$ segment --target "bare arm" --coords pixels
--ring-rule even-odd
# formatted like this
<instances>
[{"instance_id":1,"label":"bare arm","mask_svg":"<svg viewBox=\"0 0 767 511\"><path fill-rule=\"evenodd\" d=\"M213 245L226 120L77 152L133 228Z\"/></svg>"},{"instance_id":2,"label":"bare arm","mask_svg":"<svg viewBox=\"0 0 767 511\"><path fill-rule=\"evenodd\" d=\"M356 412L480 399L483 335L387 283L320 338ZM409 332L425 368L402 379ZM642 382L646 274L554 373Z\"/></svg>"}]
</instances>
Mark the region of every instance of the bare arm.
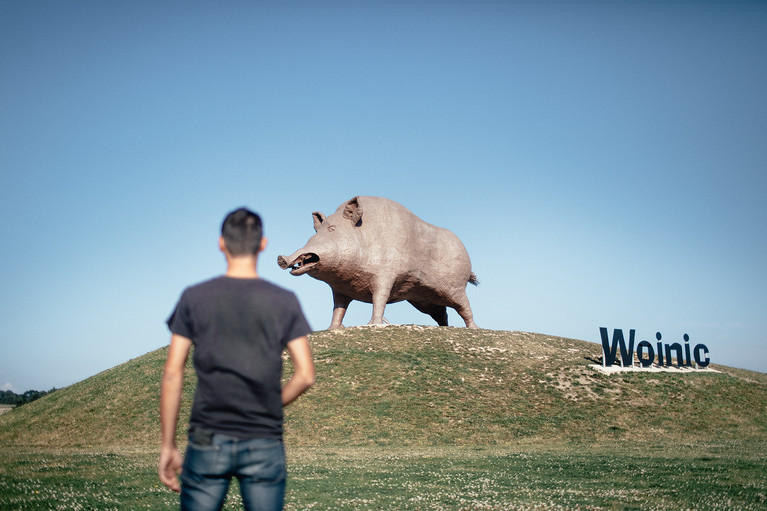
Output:
<instances>
[{"instance_id":1,"label":"bare arm","mask_svg":"<svg viewBox=\"0 0 767 511\"><path fill-rule=\"evenodd\" d=\"M310 347L307 336L302 336L288 342L287 347L294 371L292 376L282 389L282 400L283 406L287 406L314 384L315 378L315 370Z\"/></svg>"},{"instance_id":2,"label":"bare arm","mask_svg":"<svg viewBox=\"0 0 767 511\"><path fill-rule=\"evenodd\" d=\"M161 481L169 488L177 492L181 491L177 476L181 472L182 458L176 444L176 431L184 377L184 368L193 342L184 336L172 335L164 370L161 387L160 406L161 432L162 444L158 470Z\"/></svg>"}]
</instances>

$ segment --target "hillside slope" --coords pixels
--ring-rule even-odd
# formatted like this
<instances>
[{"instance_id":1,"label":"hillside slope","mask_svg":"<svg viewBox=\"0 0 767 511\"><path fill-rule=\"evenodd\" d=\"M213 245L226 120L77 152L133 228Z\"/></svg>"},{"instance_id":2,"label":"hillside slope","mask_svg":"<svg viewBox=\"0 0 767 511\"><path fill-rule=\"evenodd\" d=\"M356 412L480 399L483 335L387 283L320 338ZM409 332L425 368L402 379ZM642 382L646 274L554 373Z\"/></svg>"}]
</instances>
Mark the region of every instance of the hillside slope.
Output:
<instances>
[{"instance_id":1,"label":"hillside slope","mask_svg":"<svg viewBox=\"0 0 767 511\"><path fill-rule=\"evenodd\" d=\"M767 440L767 374L717 367L721 371L690 374L660 373L602 374L589 367L602 357L599 344L528 333L413 326L391 326L384 328L354 328L313 333L311 338L318 374L316 386L286 410L286 435L291 445L483 445L521 442L646 441L660 440L693 443L697 440L738 439ZM163 348L77 383L0 417L0 445L32 445L54 447L118 446L149 446L159 444L159 384L167 348ZM179 432L185 429L195 378L189 367Z\"/></svg>"}]
</instances>

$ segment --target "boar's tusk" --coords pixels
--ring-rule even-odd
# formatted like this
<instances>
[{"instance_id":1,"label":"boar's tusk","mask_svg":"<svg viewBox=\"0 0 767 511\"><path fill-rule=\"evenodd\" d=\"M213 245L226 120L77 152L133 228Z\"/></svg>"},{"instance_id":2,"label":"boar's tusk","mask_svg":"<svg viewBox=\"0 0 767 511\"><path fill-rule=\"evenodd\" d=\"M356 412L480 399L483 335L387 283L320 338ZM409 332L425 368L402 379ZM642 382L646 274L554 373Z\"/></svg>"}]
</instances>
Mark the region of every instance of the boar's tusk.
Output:
<instances>
[{"instance_id":1,"label":"boar's tusk","mask_svg":"<svg viewBox=\"0 0 767 511\"><path fill-rule=\"evenodd\" d=\"M299 267L312 264L319 262L319 255L312 253L308 253L300 256L294 263L294 267Z\"/></svg>"},{"instance_id":2,"label":"boar's tusk","mask_svg":"<svg viewBox=\"0 0 767 511\"><path fill-rule=\"evenodd\" d=\"M318 255L314 253L307 253L301 255L290 263L281 255L278 259L278 264L283 269L290 269L292 274L299 274L304 272L294 273L302 269L305 269L321 261Z\"/></svg>"}]
</instances>

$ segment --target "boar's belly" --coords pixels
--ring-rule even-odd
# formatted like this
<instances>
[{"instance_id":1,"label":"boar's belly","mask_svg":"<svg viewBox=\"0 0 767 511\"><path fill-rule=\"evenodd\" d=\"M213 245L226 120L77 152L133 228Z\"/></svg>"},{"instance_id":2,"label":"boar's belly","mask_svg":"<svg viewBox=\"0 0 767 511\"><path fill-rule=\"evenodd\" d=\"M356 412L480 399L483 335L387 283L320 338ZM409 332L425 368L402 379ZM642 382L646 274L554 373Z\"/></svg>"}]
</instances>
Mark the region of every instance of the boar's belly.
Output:
<instances>
[{"instance_id":1,"label":"boar's belly","mask_svg":"<svg viewBox=\"0 0 767 511\"><path fill-rule=\"evenodd\" d=\"M354 300L370 303L372 303L373 291L373 285L372 280L369 275L357 273L351 275L321 275L323 276L313 275L316 278L325 282L332 288L334 292L342 294Z\"/></svg>"},{"instance_id":2,"label":"boar's belly","mask_svg":"<svg viewBox=\"0 0 767 511\"><path fill-rule=\"evenodd\" d=\"M400 302L398 301L409 300L419 301L441 305L448 305L452 303L450 297L451 293L444 285L442 289L416 277L403 277L395 282L390 296L389 303Z\"/></svg>"}]
</instances>

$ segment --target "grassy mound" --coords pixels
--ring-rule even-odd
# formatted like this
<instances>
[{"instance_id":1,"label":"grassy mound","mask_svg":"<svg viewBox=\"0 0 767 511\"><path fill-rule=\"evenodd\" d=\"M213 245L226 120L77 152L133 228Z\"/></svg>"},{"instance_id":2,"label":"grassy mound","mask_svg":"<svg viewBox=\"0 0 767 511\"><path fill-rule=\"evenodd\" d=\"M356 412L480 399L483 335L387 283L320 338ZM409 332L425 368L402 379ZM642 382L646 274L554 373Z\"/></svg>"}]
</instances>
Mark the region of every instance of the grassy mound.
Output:
<instances>
[{"instance_id":1,"label":"grassy mound","mask_svg":"<svg viewBox=\"0 0 767 511\"><path fill-rule=\"evenodd\" d=\"M686 443L748 438L763 442L767 437L767 374L716 366L719 371L690 374L658 373L601 374L589 366L600 361L601 349L598 344L528 333L413 326L391 326L384 328L354 328L314 333L311 339L318 374L316 386L286 410L286 438L291 446L394 446L501 445L542 442L655 441ZM166 352L165 347L104 372L0 416L0 445L60 447L142 447L159 445L159 385ZM179 428L182 439L196 377L189 366Z\"/></svg>"}]
</instances>

